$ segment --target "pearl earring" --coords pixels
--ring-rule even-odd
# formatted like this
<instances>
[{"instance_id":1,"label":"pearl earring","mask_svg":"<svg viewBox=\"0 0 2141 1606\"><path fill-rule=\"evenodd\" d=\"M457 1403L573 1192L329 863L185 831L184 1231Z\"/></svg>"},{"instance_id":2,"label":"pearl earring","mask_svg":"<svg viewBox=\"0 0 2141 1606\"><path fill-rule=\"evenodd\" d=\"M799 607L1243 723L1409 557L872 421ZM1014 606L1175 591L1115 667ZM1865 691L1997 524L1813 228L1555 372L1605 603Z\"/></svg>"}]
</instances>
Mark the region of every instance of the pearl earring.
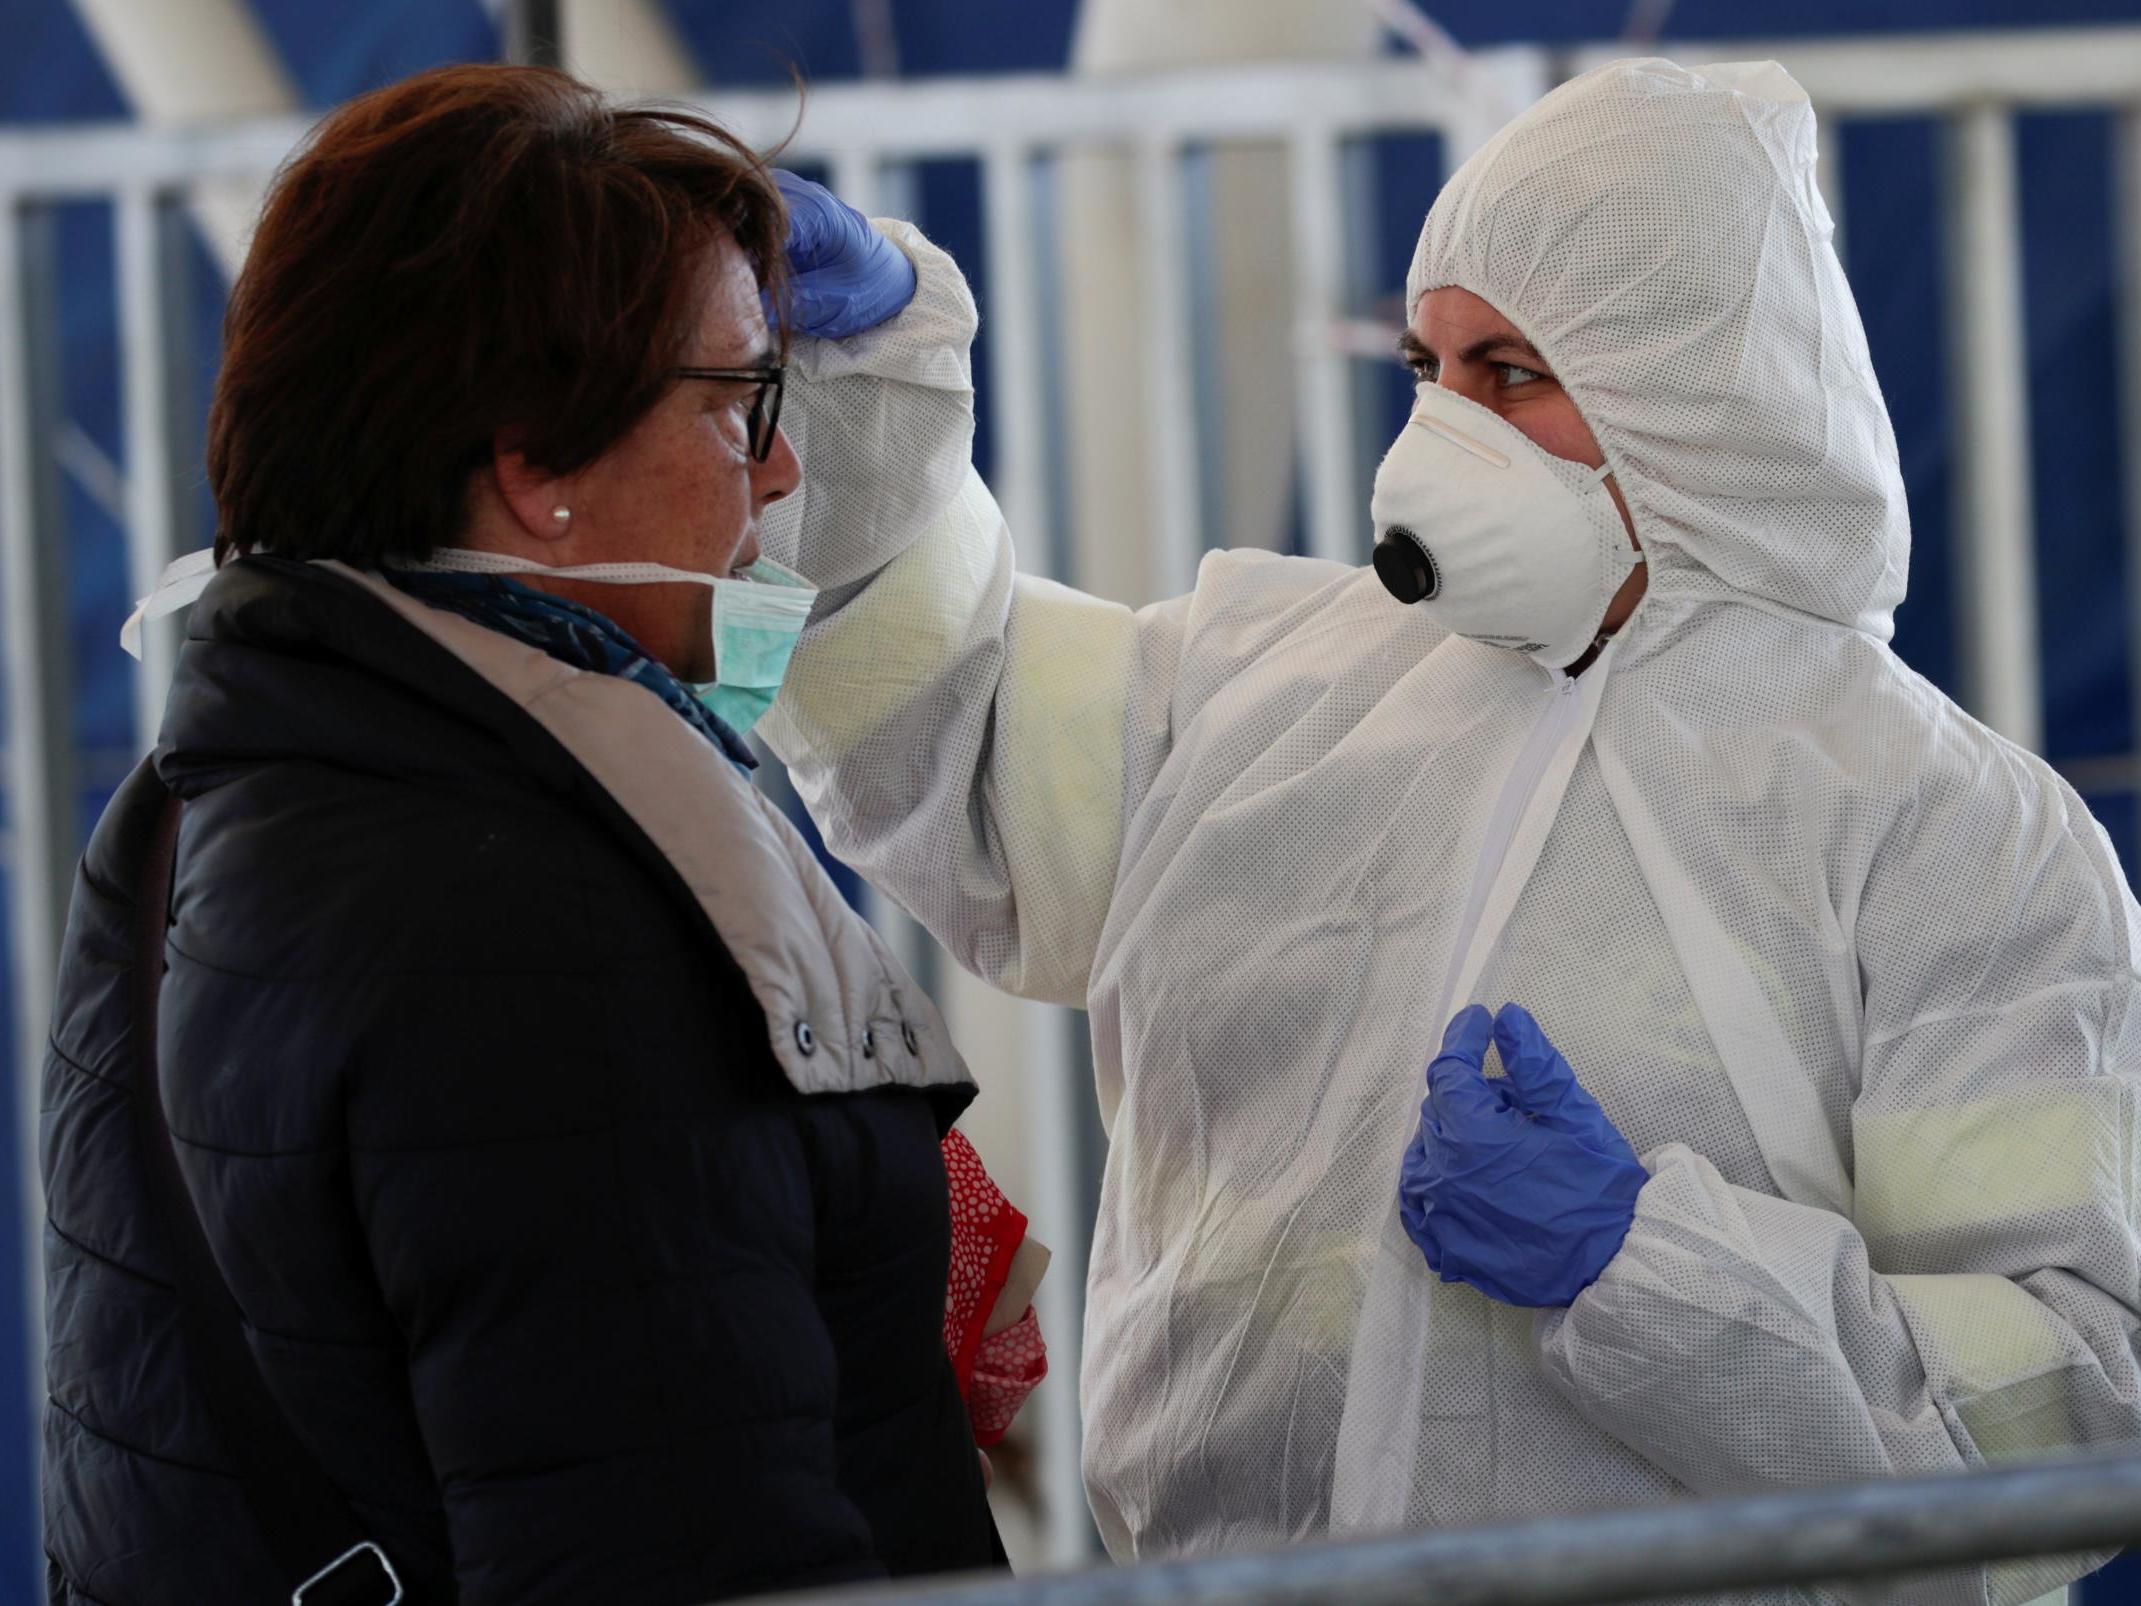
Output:
<instances>
[{"instance_id":1,"label":"pearl earring","mask_svg":"<svg viewBox=\"0 0 2141 1606\"><path fill-rule=\"evenodd\" d=\"M562 504L553 508L551 516L555 524L561 533L569 526L573 515L570 509Z\"/></svg>"}]
</instances>

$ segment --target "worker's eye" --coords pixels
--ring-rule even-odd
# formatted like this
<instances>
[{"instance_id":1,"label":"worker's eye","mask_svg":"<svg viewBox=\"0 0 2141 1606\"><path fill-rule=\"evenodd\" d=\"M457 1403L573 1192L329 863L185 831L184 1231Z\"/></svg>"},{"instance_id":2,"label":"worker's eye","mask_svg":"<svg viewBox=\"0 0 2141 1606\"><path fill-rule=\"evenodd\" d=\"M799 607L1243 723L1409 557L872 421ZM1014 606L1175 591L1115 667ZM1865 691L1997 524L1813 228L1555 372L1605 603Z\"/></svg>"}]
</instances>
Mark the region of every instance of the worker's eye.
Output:
<instances>
[{"instance_id":1,"label":"worker's eye","mask_svg":"<svg viewBox=\"0 0 2141 1606\"><path fill-rule=\"evenodd\" d=\"M1550 377L1543 373L1514 363L1503 362L1494 365L1503 388L1510 388L1543 380Z\"/></svg>"},{"instance_id":2,"label":"worker's eye","mask_svg":"<svg viewBox=\"0 0 2141 1606\"><path fill-rule=\"evenodd\" d=\"M1430 355L1409 356L1404 359L1406 367L1410 370L1416 382L1422 384L1433 384L1439 379L1439 360Z\"/></svg>"}]
</instances>

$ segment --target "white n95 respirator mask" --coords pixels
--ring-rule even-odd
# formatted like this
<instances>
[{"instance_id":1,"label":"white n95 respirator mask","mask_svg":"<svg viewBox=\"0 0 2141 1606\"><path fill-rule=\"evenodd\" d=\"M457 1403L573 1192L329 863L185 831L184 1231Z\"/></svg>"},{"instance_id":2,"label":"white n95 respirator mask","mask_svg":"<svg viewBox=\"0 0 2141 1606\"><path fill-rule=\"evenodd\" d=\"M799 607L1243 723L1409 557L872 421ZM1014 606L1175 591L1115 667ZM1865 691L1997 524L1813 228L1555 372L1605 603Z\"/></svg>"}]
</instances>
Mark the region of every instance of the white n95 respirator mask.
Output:
<instances>
[{"instance_id":1,"label":"white n95 respirator mask","mask_svg":"<svg viewBox=\"0 0 2141 1606\"><path fill-rule=\"evenodd\" d=\"M1398 600L1419 605L1452 634L1525 654L1550 670L1568 666L1593 645L1609 602L1643 554L1634 548L1604 480L1611 469L1587 467L1550 455L1498 415L1438 385L1421 385L1412 415L1377 471L1371 502L1377 575Z\"/></svg>"}]
</instances>

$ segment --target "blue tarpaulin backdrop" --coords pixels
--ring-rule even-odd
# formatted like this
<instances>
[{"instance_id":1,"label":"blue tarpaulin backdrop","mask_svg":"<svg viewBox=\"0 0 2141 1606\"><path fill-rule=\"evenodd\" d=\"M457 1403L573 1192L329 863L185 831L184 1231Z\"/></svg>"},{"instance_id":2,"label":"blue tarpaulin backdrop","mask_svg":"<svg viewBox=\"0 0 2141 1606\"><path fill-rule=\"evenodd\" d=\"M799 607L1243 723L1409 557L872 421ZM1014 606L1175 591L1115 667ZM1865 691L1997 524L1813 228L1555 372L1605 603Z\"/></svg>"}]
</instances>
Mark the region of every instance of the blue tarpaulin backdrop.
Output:
<instances>
[{"instance_id":1,"label":"blue tarpaulin backdrop","mask_svg":"<svg viewBox=\"0 0 2141 1606\"><path fill-rule=\"evenodd\" d=\"M2047 755L2057 764L2125 754L2134 747L2120 475L2111 117L2092 114L2023 117L2020 131L2028 333L2027 389L2034 450ZM1922 119L1851 122L1841 145L1848 262L1901 446L1916 532L1910 598L1899 616L1897 650L1932 679L1952 689L1956 667L1941 284L1938 129ZM362 6L320 6L308 0L251 0L309 103L319 108L438 61L496 58L499 35L476 0L374 0ZM67 485L86 830L132 752L129 664L113 647L127 598L121 529L76 474ZM1670 12L1674 36L1717 39L2122 22L2141 19L2136 0L1799 0L1786 20L1757 0L1687 0ZM792 60L813 80L853 77L861 68L848 0L668 0L667 8L711 84L780 84ZM909 76L1056 69L1066 64L1077 0L891 0L900 68ZM66 0L0 0L0 122L123 120L129 110ZM106 458L122 460L109 214L84 205L61 216L65 372L70 420ZM31 1402L21 1386L30 1313L21 1303L19 1189L0 1186L0 1601L12 1600L37 1566ZM1518 9L1489 0L1452 0L1427 7L1463 44L1600 39L1624 9L1584 0L1539 0ZM1377 165L1376 264L1395 292L1435 171L1395 141ZM988 291L971 168L932 163L918 184L923 221ZM2132 871L2136 849L2135 796L2124 790L2089 796ZM2125 1561L2082 1587L2085 1601L2141 1600L2141 1568ZM198 276L205 394L221 291L204 259ZM0 1098L0 1167L18 1154L13 1100ZM0 996L0 1055L13 1041Z\"/></svg>"}]
</instances>

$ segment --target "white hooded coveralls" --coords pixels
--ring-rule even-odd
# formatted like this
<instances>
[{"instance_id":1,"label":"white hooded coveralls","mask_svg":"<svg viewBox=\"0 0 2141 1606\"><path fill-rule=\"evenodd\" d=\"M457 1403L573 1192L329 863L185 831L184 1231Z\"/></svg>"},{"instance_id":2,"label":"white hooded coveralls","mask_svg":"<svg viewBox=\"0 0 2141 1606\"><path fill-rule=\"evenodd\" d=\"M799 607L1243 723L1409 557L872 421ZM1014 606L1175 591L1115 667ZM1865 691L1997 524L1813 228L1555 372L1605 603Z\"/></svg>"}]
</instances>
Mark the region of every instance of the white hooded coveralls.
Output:
<instances>
[{"instance_id":1,"label":"white hooded coveralls","mask_svg":"<svg viewBox=\"0 0 2141 1606\"><path fill-rule=\"evenodd\" d=\"M1112 1134L1093 1252L1082 1383L1089 1496L1112 1553L1128 1559L1940 1469L2140 1434L2136 908L2101 829L2051 770L1967 717L1887 648L1908 565L1908 523L1892 434L1814 180L1814 118L1799 87L1771 63L1689 70L1655 59L1600 68L1547 95L1463 165L1426 221L1407 292L1462 285L1523 329L1577 401L1627 496L1650 566L1648 595L1608 652L1574 682L1515 654L1446 635L1359 569L1243 551L1208 554L1192 594L1136 612L1015 572L1012 538L970 466L972 301L951 262L902 224L882 225L919 263L918 297L891 325L840 343L801 343L792 395L805 483L768 521L768 553L831 588L765 728L834 849L918 916L966 966L1013 992L1090 1008L1100 1100ZM1436 1280L1395 1222L1395 1180L1435 1044L1455 1008L1527 1005L1653 1172L1624 1248L1570 1308L1534 1314ZM2025 1599L2082 1569L2057 1562L1955 1574L1917 1588L1935 1599Z\"/></svg>"}]
</instances>

